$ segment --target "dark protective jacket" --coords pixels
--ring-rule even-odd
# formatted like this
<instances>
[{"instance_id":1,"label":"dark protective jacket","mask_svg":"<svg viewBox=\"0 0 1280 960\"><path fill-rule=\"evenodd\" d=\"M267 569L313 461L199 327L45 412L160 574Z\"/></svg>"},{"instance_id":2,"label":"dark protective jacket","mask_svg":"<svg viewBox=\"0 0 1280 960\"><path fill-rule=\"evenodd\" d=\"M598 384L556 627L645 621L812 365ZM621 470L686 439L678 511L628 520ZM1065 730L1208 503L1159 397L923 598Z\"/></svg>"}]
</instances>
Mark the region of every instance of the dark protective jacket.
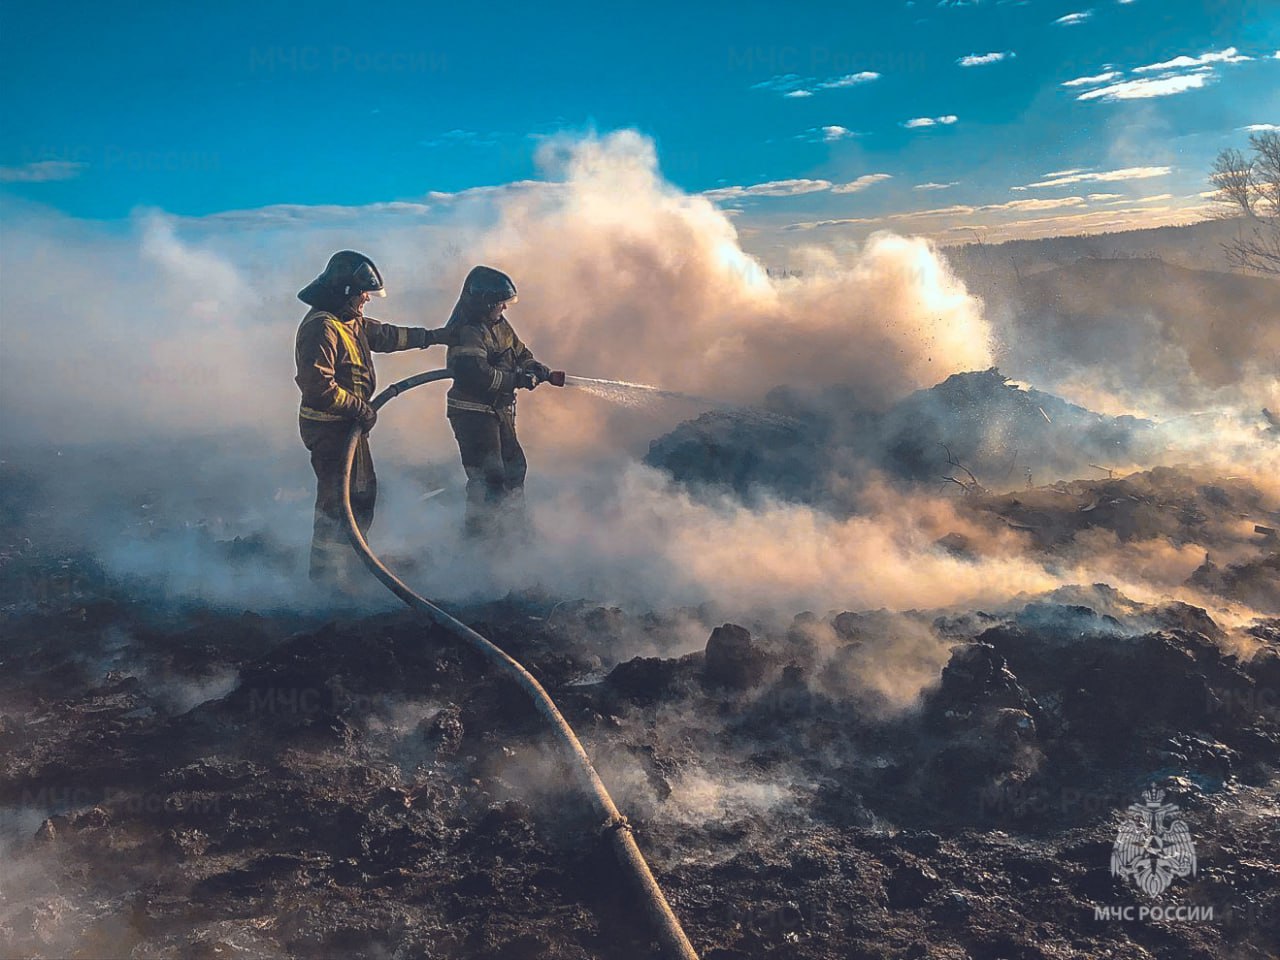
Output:
<instances>
[{"instance_id":1,"label":"dark protective jacket","mask_svg":"<svg viewBox=\"0 0 1280 960\"><path fill-rule=\"evenodd\" d=\"M529 349L518 337L505 317L492 324L484 316L472 316L451 329L446 365L453 376L453 385L448 394L447 405L449 413L460 410L466 411L491 412L513 404L518 374L537 361Z\"/></svg>"},{"instance_id":2,"label":"dark protective jacket","mask_svg":"<svg viewBox=\"0 0 1280 960\"><path fill-rule=\"evenodd\" d=\"M435 331L398 326L359 316L344 322L333 313L316 308L306 314L298 329L295 346L296 382L301 391L300 418L318 421L340 421L358 419L377 386L370 352L393 352L436 344Z\"/></svg>"}]
</instances>

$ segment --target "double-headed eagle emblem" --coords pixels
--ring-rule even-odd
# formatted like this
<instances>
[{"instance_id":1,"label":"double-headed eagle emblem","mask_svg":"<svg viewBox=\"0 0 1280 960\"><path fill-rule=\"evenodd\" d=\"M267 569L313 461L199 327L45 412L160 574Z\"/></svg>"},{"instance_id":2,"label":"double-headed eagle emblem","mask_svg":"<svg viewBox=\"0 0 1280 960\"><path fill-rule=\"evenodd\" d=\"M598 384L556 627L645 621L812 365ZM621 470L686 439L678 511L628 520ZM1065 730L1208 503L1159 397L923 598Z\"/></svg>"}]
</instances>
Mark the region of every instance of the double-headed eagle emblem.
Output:
<instances>
[{"instance_id":1,"label":"double-headed eagle emblem","mask_svg":"<svg viewBox=\"0 0 1280 960\"><path fill-rule=\"evenodd\" d=\"M1179 819L1168 821L1179 812L1175 804L1164 802L1164 791L1151 787L1143 793L1143 802L1131 804L1128 810L1134 817L1123 822L1118 831L1111 858L1111 871L1113 875L1132 879L1136 886L1149 898L1155 899L1165 891L1175 878L1195 874L1197 866L1195 850L1186 823Z\"/></svg>"}]
</instances>

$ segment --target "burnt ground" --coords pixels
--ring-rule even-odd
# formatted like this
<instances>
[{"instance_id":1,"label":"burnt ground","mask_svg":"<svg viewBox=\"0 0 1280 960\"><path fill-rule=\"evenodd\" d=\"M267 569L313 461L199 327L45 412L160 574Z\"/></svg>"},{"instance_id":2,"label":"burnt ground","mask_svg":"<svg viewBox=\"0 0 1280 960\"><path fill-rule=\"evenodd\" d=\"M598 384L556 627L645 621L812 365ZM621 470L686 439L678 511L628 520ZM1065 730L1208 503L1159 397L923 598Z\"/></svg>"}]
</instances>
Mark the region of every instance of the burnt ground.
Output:
<instances>
[{"instance_id":1,"label":"burnt ground","mask_svg":"<svg viewBox=\"0 0 1280 960\"><path fill-rule=\"evenodd\" d=\"M1243 633L1186 604L1140 605L1104 585L1084 585L987 611L802 613L786 624L721 625L691 654L681 640L698 610L634 614L561 598L523 596L452 611L532 668L579 732L697 948L709 958L1272 957L1280 938L1280 618L1257 620ZM0 574L7 612L0 630L0 953L11 957L236 957L623 958L655 956L635 906L528 705L469 650L408 614L267 615L163 598L105 575L93 557L33 539L11 521ZM972 511L1024 533L1034 550L1066 550L1089 525L1176 538L1262 508L1239 483L1209 484L1172 472L970 499ZM1153 902L1110 872L1111 849L1126 808L1154 783L1179 807L1194 841L1198 868ZM917 702L904 709L862 681L904 644L927 645L945 665ZM1203 590L1268 602L1275 553L1264 533L1252 554L1197 572ZM1201 919L1095 919L1095 907L1199 907ZM655 656L617 661L642 645Z\"/></svg>"}]
</instances>

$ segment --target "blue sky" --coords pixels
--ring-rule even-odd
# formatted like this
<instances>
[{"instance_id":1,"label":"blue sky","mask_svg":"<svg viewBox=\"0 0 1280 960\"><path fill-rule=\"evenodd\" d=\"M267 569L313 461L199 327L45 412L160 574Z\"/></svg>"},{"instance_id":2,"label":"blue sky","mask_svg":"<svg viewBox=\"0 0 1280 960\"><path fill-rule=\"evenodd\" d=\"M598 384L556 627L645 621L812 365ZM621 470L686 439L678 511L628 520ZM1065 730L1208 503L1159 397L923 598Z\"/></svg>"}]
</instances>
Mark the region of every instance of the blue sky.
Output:
<instances>
[{"instance_id":1,"label":"blue sky","mask_svg":"<svg viewBox=\"0 0 1280 960\"><path fill-rule=\"evenodd\" d=\"M7 5L6 94L0 101L0 193L86 218L118 219L143 206L190 217L280 204L363 205L538 177L533 155L540 138L557 132L635 128L654 138L664 175L684 191L709 193L750 231L820 240L883 225L959 237L970 227L1068 232L1127 218L1152 222L1193 215L1210 161L1222 146L1246 146L1249 126L1280 124L1280 2L986 0L894 2L786 6L757 4L415 4L137 4Z\"/></svg>"}]
</instances>

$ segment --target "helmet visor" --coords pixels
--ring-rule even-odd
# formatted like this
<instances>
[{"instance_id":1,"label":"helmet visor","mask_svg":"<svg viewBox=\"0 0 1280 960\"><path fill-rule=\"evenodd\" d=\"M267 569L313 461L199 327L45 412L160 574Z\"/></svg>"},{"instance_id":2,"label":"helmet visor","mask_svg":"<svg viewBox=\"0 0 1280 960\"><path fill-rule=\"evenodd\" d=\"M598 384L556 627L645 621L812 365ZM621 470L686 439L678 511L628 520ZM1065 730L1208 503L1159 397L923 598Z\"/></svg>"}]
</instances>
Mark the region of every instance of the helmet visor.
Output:
<instances>
[{"instance_id":1,"label":"helmet visor","mask_svg":"<svg viewBox=\"0 0 1280 960\"><path fill-rule=\"evenodd\" d=\"M382 297L386 296L381 278L370 263L365 262L360 264L353 272L351 286L360 291L369 293L373 296Z\"/></svg>"}]
</instances>

